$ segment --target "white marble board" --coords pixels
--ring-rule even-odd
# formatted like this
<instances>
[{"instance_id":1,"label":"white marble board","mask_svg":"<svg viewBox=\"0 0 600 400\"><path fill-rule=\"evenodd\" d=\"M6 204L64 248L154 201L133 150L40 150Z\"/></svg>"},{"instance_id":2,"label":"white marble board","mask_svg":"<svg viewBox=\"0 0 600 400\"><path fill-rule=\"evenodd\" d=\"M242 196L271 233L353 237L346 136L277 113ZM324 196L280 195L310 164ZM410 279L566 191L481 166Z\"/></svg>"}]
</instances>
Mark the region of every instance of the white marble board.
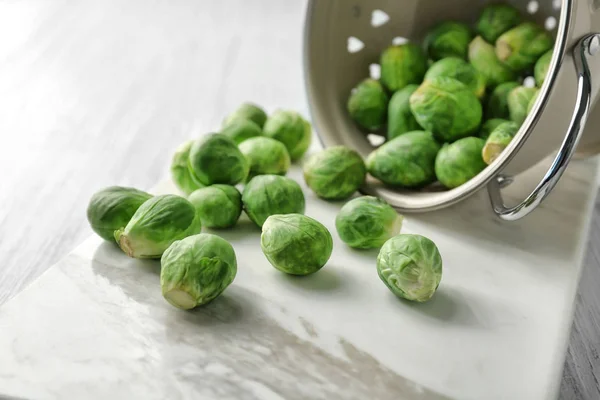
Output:
<instances>
[{"instance_id":1,"label":"white marble board","mask_svg":"<svg viewBox=\"0 0 600 400\"><path fill-rule=\"evenodd\" d=\"M335 233L334 218L342 203L321 202L305 187L307 214L323 222L334 235L334 252L326 268L309 277L288 277L270 266L259 249L260 232L245 218L235 230L216 232L233 243L238 257L238 275L230 288L210 305L190 312L177 310L166 303L159 292L159 262L128 259L117 247L92 237L0 309L0 394L25 398L48 399L267 399L544 399L556 397L572 318L573 307L597 180L597 161L574 162L551 197L532 216L514 223L502 223L492 215L485 190L454 207L431 213L406 216L404 232L424 234L437 242L445 263L441 288L428 304L413 304L395 298L378 279L375 268L376 251L355 251L345 247ZM522 192L542 175L539 167L518 178ZM169 192L175 189L166 181L155 192ZM300 168L295 167L290 175L302 182Z\"/></svg>"}]
</instances>

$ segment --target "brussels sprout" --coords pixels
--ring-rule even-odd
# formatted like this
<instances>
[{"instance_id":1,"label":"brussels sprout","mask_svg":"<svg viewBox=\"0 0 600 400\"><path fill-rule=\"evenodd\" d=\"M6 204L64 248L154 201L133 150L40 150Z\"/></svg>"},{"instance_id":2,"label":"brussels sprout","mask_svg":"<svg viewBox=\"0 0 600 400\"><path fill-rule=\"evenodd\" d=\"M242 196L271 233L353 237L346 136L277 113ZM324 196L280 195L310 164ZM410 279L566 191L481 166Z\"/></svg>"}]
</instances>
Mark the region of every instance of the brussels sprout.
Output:
<instances>
[{"instance_id":1,"label":"brussels sprout","mask_svg":"<svg viewBox=\"0 0 600 400\"><path fill-rule=\"evenodd\" d=\"M474 177L486 167L486 165L482 158L482 152L485 142L483 139L475 137L467 137L450 144L445 144L438 153L435 162L435 172L438 179L444 186L451 189L460 186Z\"/></svg>"},{"instance_id":2,"label":"brussels sprout","mask_svg":"<svg viewBox=\"0 0 600 400\"><path fill-rule=\"evenodd\" d=\"M304 119L301 115L293 111L278 110L270 116L265 124L263 131L264 135L282 142L286 147L292 161L300 159L304 154L310 145L312 137L312 129L310 123Z\"/></svg>"},{"instance_id":3,"label":"brussels sprout","mask_svg":"<svg viewBox=\"0 0 600 400\"><path fill-rule=\"evenodd\" d=\"M504 122L494 129L486 141L482 151L482 157L484 162L489 165L493 162L508 145L519 129L519 125L513 122Z\"/></svg>"},{"instance_id":4,"label":"brussels sprout","mask_svg":"<svg viewBox=\"0 0 600 400\"><path fill-rule=\"evenodd\" d=\"M529 115L534 107L540 92L540 90L536 90L535 94L532 96L528 104L527 109L527 115Z\"/></svg>"},{"instance_id":5,"label":"brussels sprout","mask_svg":"<svg viewBox=\"0 0 600 400\"><path fill-rule=\"evenodd\" d=\"M377 131L385 122L386 110L389 100L384 88L379 81L372 79L364 79L357 87L353 89L348 100L347 109L351 118L362 128L371 131Z\"/></svg>"},{"instance_id":6,"label":"brussels sprout","mask_svg":"<svg viewBox=\"0 0 600 400\"><path fill-rule=\"evenodd\" d=\"M182 197L174 195L163 195L151 198L141 205L127 224L114 232L114 236L120 247L128 256L136 258L159 258L172 243L191 235L199 233L201 229L201 221L197 215L194 207L189 201Z\"/></svg>"},{"instance_id":7,"label":"brussels sprout","mask_svg":"<svg viewBox=\"0 0 600 400\"><path fill-rule=\"evenodd\" d=\"M427 69L427 59L421 48L414 44L410 43L388 47L381 55L380 61L381 73L381 81L386 88L392 92L399 90L410 84L417 84L421 82Z\"/></svg>"},{"instance_id":8,"label":"brussels sprout","mask_svg":"<svg viewBox=\"0 0 600 400\"><path fill-rule=\"evenodd\" d=\"M384 144L370 154L367 159L366 164L368 172L374 177L389 185L408 187L419 187L435 181L434 164L436 155L440 147L430 132L422 131L414 131L402 135Z\"/></svg>"},{"instance_id":9,"label":"brussels sprout","mask_svg":"<svg viewBox=\"0 0 600 400\"><path fill-rule=\"evenodd\" d=\"M497 86L490 95L487 101L485 114L487 118L498 118L507 119L509 118L508 101L507 102L508 94L514 89L520 86L520 84L516 82L506 82Z\"/></svg>"},{"instance_id":10,"label":"brussels sprout","mask_svg":"<svg viewBox=\"0 0 600 400\"><path fill-rule=\"evenodd\" d=\"M528 105L537 92L538 88L532 88L520 86L511 91L508 96L507 101L509 112L510 120L520 125L524 122L528 114Z\"/></svg>"},{"instance_id":11,"label":"brussels sprout","mask_svg":"<svg viewBox=\"0 0 600 400\"><path fill-rule=\"evenodd\" d=\"M541 87L544 81L551 63L553 52L551 48L539 58L535 64L534 69L534 75L537 87Z\"/></svg>"},{"instance_id":12,"label":"brussels sprout","mask_svg":"<svg viewBox=\"0 0 600 400\"><path fill-rule=\"evenodd\" d=\"M410 107L418 123L425 129L433 132L438 139L449 142L471 134L476 131L482 120L482 110L481 103L469 88L455 79L443 77L436 77L424 82L410 97Z\"/></svg>"},{"instance_id":13,"label":"brussels sprout","mask_svg":"<svg viewBox=\"0 0 600 400\"><path fill-rule=\"evenodd\" d=\"M509 122L508 120L499 118L495 118L487 120L483 123L478 135L478 137L479 137L485 140L489 137L493 130L497 128L500 125L504 123Z\"/></svg>"},{"instance_id":14,"label":"brussels sprout","mask_svg":"<svg viewBox=\"0 0 600 400\"><path fill-rule=\"evenodd\" d=\"M87 218L93 231L106 241L114 241L114 231L126 225L131 219L139 207L146 201L153 197L150 194L133 188L116 186L112 186L103 189L97 192L91 197L87 210Z\"/></svg>"},{"instance_id":15,"label":"brussels sprout","mask_svg":"<svg viewBox=\"0 0 600 400\"><path fill-rule=\"evenodd\" d=\"M424 46L425 50L431 59L436 60L453 56L466 59L468 50L469 43L473 37L470 29L466 24L450 21L446 21L435 26L426 36L424 40Z\"/></svg>"},{"instance_id":16,"label":"brussels sprout","mask_svg":"<svg viewBox=\"0 0 600 400\"><path fill-rule=\"evenodd\" d=\"M188 194L201 187L203 187L203 185L195 181L188 167L189 152L193 144L192 139L179 146L173 156L170 169L172 178L175 184L183 193Z\"/></svg>"},{"instance_id":17,"label":"brussels sprout","mask_svg":"<svg viewBox=\"0 0 600 400\"><path fill-rule=\"evenodd\" d=\"M238 119L230 122L221 132L224 135L229 137L238 145L244 141L251 138L258 137L262 135L262 130L256 123L251 120L247 119Z\"/></svg>"},{"instance_id":18,"label":"brussels sprout","mask_svg":"<svg viewBox=\"0 0 600 400\"><path fill-rule=\"evenodd\" d=\"M268 174L285 175L290 167L291 161L287 150L284 144L274 139L267 137L255 137L247 140L240 144L239 148L242 153L248 159L250 166L249 174L247 180L251 179L257 175Z\"/></svg>"},{"instance_id":19,"label":"brussels sprout","mask_svg":"<svg viewBox=\"0 0 600 400\"><path fill-rule=\"evenodd\" d=\"M514 70L519 71L529 68L546 52L553 47L553 39L545 30L536 24L531 22L525 22L506 32L499 37L496 43L496 54L499 60L509 67Z\"/></svg>"},{"instance_id":20,"label":"brussels sprout","mask_svg":"<svg viewBox=\"0 0 600 400\"><path fill-rule=\"evenodd\" d=\"M250 103L243 103L240 107L226 118L223 123L223 127L227 126L234 121L242 119L243 120L251 120L262 129L267 119L267 115L264 110L260 107L254 104Z\"/></svg>"},{"instance_id":21,"label":"brussels sprout","mask_svg":"<svg viewBox=\"0 0 600 400\"><path fill-rule=\"evenodd\" d=\"M343 146L334 146L315 154L308 159L303 168L304 178L308 186L320 197L324 199L337 200L348 198L363 184L366 174L366 168L362 157L355 151Z\"/></svg>"},{"instance_id":22,"label":"brussels sprout","mask_svg":"<svg viewBox=\"0 0 600 400\"><path fill-rule=\"evenodd\" d=\"M377 258L377 271L380 278L391 291L397 296L411 301L424 302L430 299L438 288L442 275L442 259L438 249L434 242L427 238L420 235L408 234L400 234L388 240L381 249Z\"/></svg>"},{"instance_id":23,"label":"brussels sprout","mask_svg":"<svg viewBox=\"0 0 600 400\"><path fill-rule=\"evenodd\" d=\"M186 310L208 303L221 294L233 281L236 275L237 269L236 255L230 243L216 235L208 234L197 234L175 242L165 251L161 259L161 266L160 281L163 297L172 305L178 308Z\"/></svg>"},{"instance_id":24,"label":"brussels sprout","mask_svg":"<svg viewBox=\"0 0 600 400\"><path fill-rule=\"evenodd\" d=\"M388 107L388 115L387 138L389 140L408 132L422 129L414 117L410 108L409 98L417 89L419 85L411 84L394 93L390 100Z\"/></svg>"},{"instance_id":25,"label":"brussels sprout","mask_svg":"<svg viewBox=\"0 0 600 400\"><path fill-rule=\"evenodd\" d=\"M324 266L332 253L333 243L331 235L327 228L317 221L301 214L269 215L262 228L261 247L263 252L270 263L277 269L288 274L297 275L306 275L316 272Z\"/></svg>"},{"instance_id":26,"label":"brussels sprout","mask_svg":"<svg viewBox=\"0 0 600 400\"><path fill-rule=\"evenodd\" d=\"M490 43L495 43L499 36L510 29L518 25L522 19L518 10L510 5L504 4L492 4L485 7L479 19L476 24L476 29L477 33Z\"/></svg>"},{"instance_id":27,"label":"brussels sprout","mask_svg":"<svg viewBox=\"0 0 600 400\"><path fill-rule=\"evenodd\" d=\"M425 80L430 80L437 77L444 77L453 78L461 82L471 89L478 98L484 97L486 84L483 75L470 64L461 58L455 57L447 57L436 62L431 66L425 75Z\"/></svg>"},{"instance_id":28,"label":"brussels sprout","mask_svg":"<svg viewBox=\"0 0 600 400\"><path fill-rule=\"evenodd\" d=\"M494 46L488 43L482 38L482 37L478 36L469 44L469 60L474 67L484 76L487 87L492 88L502 83L517 80L517 73L507 66L502 63L498 60Z\"/></svg>"},{"instance_id":29,"label":"brussels sprout","mask_svg":"<svg viewBox=\"0 0 600 400\"><path fill-rule=\"evenodd\" d=\"M189 202L193 204L200 219L202 225L208 228L228 228L234 226L239 218L242 210L242 205L241 194L235 187L228 185L218 184L199 189L193 192L188 198Z\"/></svg>"},{"instance_id":30,"label":"brussels sprout","mask_svg":"<svg viewBox=\"0 0 600 400\"><path fill-rule=\"evenodd\" d=\"M351 200L342 207L336 218L336 229L341 240L351 247L360 249L377 248L382 246L386 241L400 232L403 220L403 216L397 213L388 203L381 199L370 196L363 196Z\"/></svg>"},{"instance_id":31,"label":"brussels sprout","mask_svg":"<svg viewBox=\"0 0 600 400\"><path fill-rule=\"evenodd\" d=\"M209 134L194 142L190 150L188 166L194 180L204 185L210 185L220 183L233 185L245 180L249 171L249 165L246 157L242 154L233 140L226 136L221 134Z\"/></svg>"},{"instance_id":32,"label":"brussels sprout","mask_svg":"<svg viewBox=\"0 0 600 400\"><path fill-rule=\"evenodd\" d=\"M249 218L258 226L262 227L266 219L270 216L276 214L304 213L305 207L305 200L302 190L298 184L291 179L277 175L259 175L252 179L245 187L243 191L242 198L244 209Z\"/></svg>"}]
</instances>

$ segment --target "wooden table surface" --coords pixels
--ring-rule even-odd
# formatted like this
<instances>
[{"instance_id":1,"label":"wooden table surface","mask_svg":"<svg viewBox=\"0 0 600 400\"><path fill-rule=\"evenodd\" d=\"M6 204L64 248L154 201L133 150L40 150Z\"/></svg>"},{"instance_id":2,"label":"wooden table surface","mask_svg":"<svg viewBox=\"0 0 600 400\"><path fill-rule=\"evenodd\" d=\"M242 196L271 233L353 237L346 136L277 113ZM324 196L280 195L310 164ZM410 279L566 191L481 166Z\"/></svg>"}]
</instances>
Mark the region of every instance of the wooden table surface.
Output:
<instances>
[{"instance_id":1,"label":"wooden table surface","mask_svg":"<svg viewBox=\"0 0 600 400\"><path fill-rule=\"evenodd\" d=\"M147 189L166 176L172 151L181 141L218 128L223 115L243 101L252 100L272 110L280 106L308 113L302 78L302 25L305 5L303 1L257 0L178 0L6 0L0 3L0 148L0 243L0 304L7 301L66 254L91 233L85 218L86 203L95 190L112 184L129 185ZM587 256L578 296L576 311L561 389L561 399L598 399L600 366L598 351L600 347L600 281L600 204L596 204Z\"/></svg>"}]
</instances>

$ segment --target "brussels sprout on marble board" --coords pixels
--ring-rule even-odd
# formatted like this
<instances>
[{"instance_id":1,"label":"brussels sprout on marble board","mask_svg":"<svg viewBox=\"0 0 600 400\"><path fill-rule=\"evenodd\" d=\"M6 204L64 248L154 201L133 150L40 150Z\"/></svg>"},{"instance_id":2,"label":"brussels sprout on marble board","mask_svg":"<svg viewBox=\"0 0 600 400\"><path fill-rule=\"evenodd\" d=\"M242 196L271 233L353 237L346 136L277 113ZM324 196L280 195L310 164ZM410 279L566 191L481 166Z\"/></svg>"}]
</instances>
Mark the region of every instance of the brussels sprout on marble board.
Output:
<instances>
[{"instance_id":1,"label":"brussels sprout on marble board","mask_svg":"<svg viewBox=\"0 0 600 400\"><path fill-rule=\"evenodd\" d=\"M238 145L248 139L261 136L262 134L262 130L256 123L249 119L237 119L230 122L227 126L222 129L221 134L229 137Z\"/></svg>"},{"instance_id":2,"label":"brussels sprout on marble board","mask_svg":"<svg viewBox=\"0 0 600 400\"><path fill-rule=\"evenodd\" d=\"M249 165L246 157L242 154L233 140L225 135L219 134L209 134L194 142L190 150L188 165L194 180L206 186L214 184L225 184L234 185L245 180L249 171Z\"/></svg>"},{"instance_id":3,"label":"brussels sprout on marble board","mask_svg":"<svg viewBox=\"0 0 600 400\"><path fill-rule=\"evenodd\" d=\"M482 117L482 107L480 101L466 85L452 78L442 77L437 77L425 81L410 97L410 107L417 121L424 129L432 132L440 141L450 142L474 133L480 125Z\"/></svg>"},{"instance_id":4,"label":"brussels sprout on marble board","mask_svg":"<svg viewBox=\"0 0 600 400\"><path fill-rule=\"evenodd\" d=\"M467 182L481 172L487 166L482 158L482 152L485 142L483 139L476 137L467 137L449 144L445 144L438 153L435 160L435 173L439 181L446 187L450 189L455 188Z\"/></svg>"},{"instance_id":5,"label":"brussels sprout on marble board","mask_svg":"<svg viewBox=\"0 0 600 400\"><path fill-rule=\"evenodd\" d=\"M387 127L387 141L391 140L405 133L422 129L416 120L410 108L410 96L418 89L419 85L414 84L410 84L399 90L394 93L389 101L387 114L388 118Z\"/></svg>"},{"instance_id":6,"label":"brussels sprout on marble board","mask_svg":"<svg viewBox=\"0 0 600 400\"><path fill-rule=\"evenodd\" d=\"M270 216L276 214L285 214L296 213L303 214L305 209L305 199L301 188L294 180L278 175L258 175L251 180L244 188L242 195L242 199L244 210L248 216L257 226L262 227L266 219Z\"/></svg>"},{"instance_id":7,"label":"brussels sprout on marble board","mask_svg":"<svg viewBox=\"0 0 600 400\"><path fill-rule=\"evenodd\" d=\"M199 233L201 229L201 222L194 207L189 201L182 197L174 195L161 195L149 199L140 206L126 226L122 227L114 232L114 236L121 249L130 257L139 258L159 258L172 243L185 237Z\"/></svg>"},{"instance_id":8,"label":"brussels sprout on marble board","mask_svg":"<svg viewBox=\"0 0 600 400\"><path fill-rule=\"evenodd\" d=\"M233 112L227 116L223 122L223 127L226 127L234 121L239 120L249 120L255 123L258 127L262 129L267 119L267 115L263 109L257 105L252 103L243 103Z\"/></svg>"},{"instance_id":9,"label":"brussels sprout on marble board","mask_svg":"<svg viewBox=\"0 0 600 400\"><path fill-rule=\"evenodd\" d=\"M247 181L258 175L268 174L285 175L290 167L291 161L287 150L284 144L274 139L267 137L256 137L247 140L240 144L239 148L242 153L247 159L249 163L249 172Z\"/></svg>"},{"instance_id":10,"label":"brussels sprout on marble board","mask_svg":"<svg viewBox=\"0 0 600 400\"><path fill-rule=\"evenodd\" d=\"M424 236L412 234L400 234L389 239L382 247L377 258L377 271L380 278L393 294L401 298L412 301L421 302L428 301L435 293L440 283L442 276L442 259L438 249L434 242Z\"/></svg>"},{"instance_id":11,"label":"brussels sprout on marble board","mask_svg":"<svg viewBox=\"0 0 600 400\"><path fill-rule=\"evenodd\" d=\"M93 231L106 241L115 241L114 232L128 224L131 219L141 205L152 197L152 195L134 188L117 186L112 186L103 189L95 193L90 200L87 209L87 219Z\"/></svg>"},{"instance_id":12,"label":"brussels sprout on marble board","mask_svg":"<svg viewBox=\"0 0 600 400\"><path fill-rule=\"evenodd\" d=\"M528 114L528 107L531 100L537 93L538 89L528 87L520 86L513 89L509 94L507 98L507 103L509 111L510 120L520 125L524 122Z\"/></svg>"},{"instance_id":13,"label":"brussels sprout on marble board","mask_svg":"<svg viewBox=\"0 0 600 400\"><path fill-rule=\"evenodd\" d=\"M485 163L489 165L501 154L508 145L514 136L518 131L520 127L519 125L511 121L500 124L494 129L488 137L482 150L482 158Z\"/></svg>"},{"instance_id":14,"label":"brussels sprout on marble board","mask_svg":"<svg viewBox=\"0 0 600 400\"><path fill-rule=\"evenodd\" d=\"M237 223L242 211L242 201L240 192L233 186L220 184L216 184L194 191L188 198L189 202L195 207L203 227L220 229L232 227Z\"/></svg>"},{"instance_id":15,"label":"brussels sprout on marble board","mask_svg":"<svg viewBox=\"0 0 600 400\"><path fill-rule=\"evenodd\" d=\"M511 5L505 4L491 4L484 8L476 24L476 29L477 33L490 43L495 43L499 36L516 26L521 22L522 18L519 11Z\"/></svg>"},{"instance_id":16,"label":"brussels sprout on marble board","mask_svg":"<svg viewBox=\"0 0 600 400\"><path fill-rule=\"evenodd\" d=\"M307 150L311 143L312 139L312 129L311 124L298 113L294 111L282 110L278 110L271 115L267 120L263 129L263 135L279 141L283 143L287 149L290 157L292 161L300 159Z\"/></svg>"},{"instance_id":17,"label":"brussels sprout on marble board","mask_svg":"<svg viewBox=\"0 0 600 400\"><path fill-rule=\"evenodd\" d=\"M376 197L368 196L363 196L351 200L344 205L337 215L335 221L336 229L341 240L351 247L360 249L379 248L389 239L399 233L402 227L403 216L399 214L385 201Z\"/></svg>"},{"instance_id":18,"label":"brussels sprout on marble board","mask_svg":"<svg viewBox=\"0 0 600 400\"><path fill-rule=\"evenodd\" d=\"M469 44L468 61L484 76L487 88L493 88L502 83L516 80L518 76L516 72L506 65L501 62L496 55L496 51L494 45L487 43L482 37L478 36Z\"/></svg>"},{"instance_id":19,"label":"brussels sprout on marble board","mask_svg":"<svg viewBox=\"0 0 600 400\"><path fill-rule=\"evenodd\" d=\"M377 131L384 125L386 116L389 98L384 88L380 82L376 80L368 78L359 83L351 92L347 105L347 109L350 116L362 129L369 131Z\"/></svg>"},{"instance_id":20,"label":"brussels sprout on marble board","mask_svg":"<svg viewBox=\"0 0 600 400\"><path fill-rule=\"evenodd\" d=\"M333 146L311 156L303 166L303 173L305 181L310 188L321 198L331 200L338 200L347 198L357 191L359 187L363 184L366 176L366 169L365 164L361 156L355 151L344 146Z\"/></svg>"},{"instance_id":21,"label":"brussels sprout on marble board","mask_svg":"<svg viewBox=\"0 0 600 400\"><path fill-rule=\"evenodd\" d=\"M380 59L381 75L380 80L389 91L394 92L401 89L410 84L420 84L427 69L427 58L422 49L414 43L406 43L401 45L391 46L384 50Z\"/></svg>"},{"instance_id":22,"label":"brussels sprout on marble board","mask_svg":"<svg viewBox=\"0 0 600 400\"><path fill-rule=\"evenodd\" d=\"M270 215L262 226L261 243L261 248L266 257L273 267L288 274L297 275L307 275L318 271L325 265L331 255L333 247L333 242L330 232L319 222L302 214Z\"/></svg>"},{"instance_id":23,"label":"brussels sprout on marble board","mask_svg":"<svg viewBox=\"0 0 600 400\"><path fill-rule=\"evenodd\" d=\"M448 57L457 57L467 59L468 47L473 36L470 28L467 24L451 21L446 21L438 24L428 33L424 39L424 48L430 59L436 61Z\"/></svg>"},{"instance_id":24,"label":"brussels sprout on marble board","mask_svg":"<svg viewBox=\"0 0 600 400\"><path fill-rule=\"evenodd\" d=\"M436 155L441 147L430 132L424 131L414 131L402 135L384 144L372 152L368 157L366 163L368 172L374 177L388 185L406 187L420 187L435 181L434 166Z\"/></svg>"},{"instance_id":25,"label":"brussels sprout on marble board","mask_svg":"<svg viewBox=\"0 0 600 400\"><path fill-rule=\"evenodd\" d=\"M189 153L194 141L191 140L184 143L177 148L172 158L170 169L172 180L181 192L187 195L196 190L204 186L199 182L196 181L190 171L189 166Z\"/></svg>"},{"instance_id":26,"label":"brussels sprout on marble board","mask_svg":"<svg viewBox=\"0 0 600 400\"><path fill-rule=\"evenodd\" d=\"M440 60L431 65L424 78L425 81L430 80L434 78L441 77L453 78L464 84L480 99L485 95L486 84L484 76L469 63L463 59L456 57L448 57Z\"/></svg>"},{"instance_id":27,"label":"brussels sprout on marble board","mask_svg":"<svg viewBox=\"0 0 600 400\"><path fill-rule=\"evenodd\" d=\"M495 87L487 100L485 111L485 117L488 118L493 119L497 118L506 119L510 118L508 107L508 96L511 91L521 85L517 82L506 82Z\"/></svg>"},{"instance_id":28,"label":"brussels sprout on marble board","mask_svg":"<svg viewBox=\"0 0 600 400\"><path fill-rule=\"evenodd\" d=\"M160 283L163 297L173 306L181 309L188 310L207 303L219 296L233 281L237 272L237 262L234 250L230 243L218 236L204 233L191 236L174 242L163 254L161 260L161 266Z\"/></svg>"},{"instance_id":29,"label":"brussels sprout on marble board","mask_svg":"<svg viewBox=\"0 0 600 400\"><path fill-rule=\"evenodd\" d=\"M496 55L500 61L510 68L516 71L522 71L533 66L537 59L553 47L553 39L543 28L532 22L525 22L506 32L500 36L496 42Z\"/></svg>"}]
</instances>

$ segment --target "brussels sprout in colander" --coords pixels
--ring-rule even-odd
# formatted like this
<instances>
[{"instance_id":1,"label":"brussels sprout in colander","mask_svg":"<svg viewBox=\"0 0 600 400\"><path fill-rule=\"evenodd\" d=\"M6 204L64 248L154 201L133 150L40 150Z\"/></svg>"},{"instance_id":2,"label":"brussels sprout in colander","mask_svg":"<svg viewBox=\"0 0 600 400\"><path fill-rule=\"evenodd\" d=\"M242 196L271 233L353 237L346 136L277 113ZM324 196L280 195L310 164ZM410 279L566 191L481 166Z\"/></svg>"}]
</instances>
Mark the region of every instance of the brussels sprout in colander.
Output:
<instances>
[{"instance_id":1,"label":"brussels sprout in colander","mask_svg":"<svg viewBox=\"0 0 600 400\"><path fill-rule=\"evenodd\" d=\"M387 139L390 140L405 133L422 129L416 120L410 108L410 96L418 89L419 85L411 84L395 92L391 98L388 107Z\"/></svg>"},{"instance_id":2,"label":"brussels sprout in colander","mask_svg":"<svg viewBox=\"0 0 600 400\"><path fill-rule=\"evenodd\" d=\"M397 46L393 46L389 47L382 53L380 61L381 71L381 81L388 90L393 92L401 89L410 84L420 84L427 69L427 58L423 51L418 45L411 43L407 43Z\"/></svg>"},{"instance_id":3,"label":"brussels sprout in colander","mask_svg":"<svg viewBox=\"0 0 600 400\"><path fill-rule=\"evenodd\" d=\"M467 58L468 48L470 42L473 36L468 25L462 23L451 21L446 21L435 26L427 35L424 40L424 47L429 57L433 60L439 60L446 57L459 57L465 59Z\"/></svg>"},{"instance_id":4,"label":"brussels sprout in colander","mask_svg":"<svg viewBox=\"0 0 600 400\"><path fill-rule=\"evenodd\" d=\"M377 131L385 122L386 115L388 104L388 96L383 86L379 81L370 78L363 81L353 89L348 100L347 109L351 118L362 128L369 131Z\"/></svg>"},{"instance_id":5,"label":"brussels sprout in colander","mask_svg":"<svg viewBox=\"0 0 600 400\"><path fill-rule=\"evenodd\" d=\"M486 118L497 118L508 119L510 116L508 106L508 96L511 91L521 85L517 82L506 82L499 85L492 91L487 100L485 111Z\"/></svg>"},{"instance_id":6,"label":"brussels sprout in colander","mask_svg":"<svg viewBox=\"0 0 600 400\"><path fill-rule=\"evenodd\" d=\"M446 77L456 79L470 88L477 97L481 99L485 95L485 77L470 64L461 58L455 57L448 57L438 61L431 65L425 76L424 80L429 80L438 77Z\"/></svg>"},{"instance_id":7,"label":"brussels sprout in colander","mask_svg":"<svg viewBox=\"0 0 600 400\"><path fill-rule=\"evenodd\" d=\"M479 35L469 45L468 58L471 64L484 76L487 87L493 88L502 83L516 80L518 75L514 70L500 61L497 56L495 47L487 42Z\"/></svg>"},{"instance_id":8,"label":"brussels sprout in colander","mask_svg":"<svg viewBox=\"0 0 600 400\"><path fill-rule=\"evenodd\" d=\"M528 114L528 107L531 100L536 94L538 90L537 88L532 88L520 86L511 91L508 96L507 101L509 112L510 120L520 125L524 122Z\"/></svg>"},{"instance_id":9,"label":"brussels sprout in colander","mask_svg":"<svg viewBox=\"0 0 600 400\"><path fill-rule=\"evenodd\" d=\"M485 7L481 15L476 24L476 29L477 33L490 43L495 43L498 37L510 29L518 25L522 19L519 11L515 8L507 4L492 4Z\"/></svg>"},{"instance_id":10,"label":"brussels sprout in colander","mask_svg":"<svg viewBox=\"0 0 600 400\"><path fill-rule=\"evenodd\" d=\"M500 61L510 68L516 71L521 71L533 66L540 56L553 47L553 39L543 28L532 22L525 22L506 32L500 36L496 42L496 55Z\"/></svg>"}]
</instances>

